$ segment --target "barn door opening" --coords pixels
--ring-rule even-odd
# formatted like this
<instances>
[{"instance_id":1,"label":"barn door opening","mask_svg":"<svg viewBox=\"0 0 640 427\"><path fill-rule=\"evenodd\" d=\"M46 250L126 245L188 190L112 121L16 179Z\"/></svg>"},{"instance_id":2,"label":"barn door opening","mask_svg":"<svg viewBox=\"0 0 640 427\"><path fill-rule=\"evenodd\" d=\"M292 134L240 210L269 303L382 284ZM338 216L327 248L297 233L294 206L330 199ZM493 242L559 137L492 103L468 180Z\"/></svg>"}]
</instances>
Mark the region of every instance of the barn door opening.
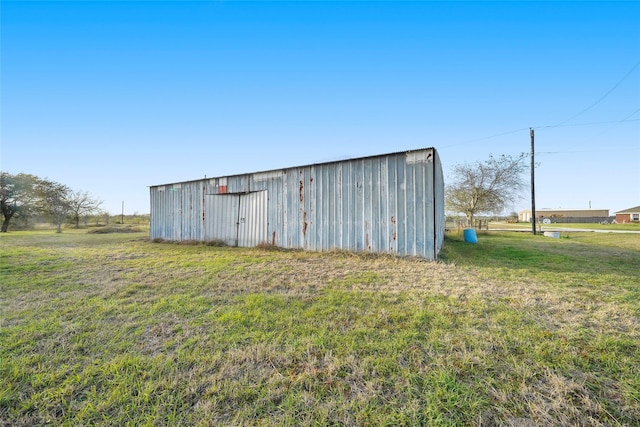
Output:
<instances>
[{"instance_id":1,"label":"barn door opening","mask_svg":"<svg viewBox=\"0 0 640 427\"><path fill-rule=\"evenodd\" d=\"M243 247L252 247L264 242L267 240L267 191L260 191L241 195L239 203L237 245Z\"/></svg>"},{"instance_id":2,"label":"barn door opening","mask_svg":"<svg viewBox=\"0 0 640 427\"><path fill-rule=\"evenodd\" d=\"M205 216L204 221L205 241L220 240L229 246L252 247L267 240L267 190L251 193L239 194L208 195L205 204Z\"/></svg>"}]
</instances>

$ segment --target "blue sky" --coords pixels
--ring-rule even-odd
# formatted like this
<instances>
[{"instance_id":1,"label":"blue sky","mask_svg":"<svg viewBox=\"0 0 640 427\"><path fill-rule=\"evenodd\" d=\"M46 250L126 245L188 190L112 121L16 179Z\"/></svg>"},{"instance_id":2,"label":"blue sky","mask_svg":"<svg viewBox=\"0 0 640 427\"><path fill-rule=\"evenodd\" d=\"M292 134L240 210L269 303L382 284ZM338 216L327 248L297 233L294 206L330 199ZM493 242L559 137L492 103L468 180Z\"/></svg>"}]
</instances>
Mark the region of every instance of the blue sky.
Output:
<instances>
[{"instance_id":1,"label":"blue sky","mask_svg":"<svg viewBox=\"0 0 640 427\"><path fill-rule=\"evenodd\" d=\"M111 213L120 213L123 200L126 213L149 212L149 185L281 168L435 146L441 157L446 181L454 164L487 160L489 155L516 155L530 150L529 127L536 129L536 208L604 208L614 212L640 204L640 2L360 2L110 1L31 2L0 1L1 142L0 166L3 171L32 173L93 194ZM530 208L529 190L508 211Z\"/></svg>"}]
</instances>

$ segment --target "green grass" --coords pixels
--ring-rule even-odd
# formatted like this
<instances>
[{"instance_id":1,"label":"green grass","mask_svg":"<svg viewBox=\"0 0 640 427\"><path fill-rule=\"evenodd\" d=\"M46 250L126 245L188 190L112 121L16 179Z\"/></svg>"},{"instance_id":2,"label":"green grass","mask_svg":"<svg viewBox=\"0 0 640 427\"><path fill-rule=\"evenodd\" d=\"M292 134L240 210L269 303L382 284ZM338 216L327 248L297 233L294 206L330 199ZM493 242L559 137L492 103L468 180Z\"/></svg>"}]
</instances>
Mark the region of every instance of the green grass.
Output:
<instances>
[{"instance_id":1,"label":"green grass","mask_svg":"<svg viewBox=\"0 0 640 427\"><path fill-rule=\"evenodd\" d=\"M537 226L548 231L558 228L562 229L566 228L588 230L617 231L633 231L640 232L640 223L622 223L610 224L588 223L555 223L545 224L539 221L538 220ZM532 226L531 223L523 222L514 223L500 222L492 222L488 225L490 229L512 229L531 230Z\"/></svg>"},{"instance_id":2,"label":"green grass","mask_svg":"<svg viewBox=\"0 0 640 427\"><path fill-rule=\"evenodd\" d=\"M479 232L477 245L466 244L457 233L448 234L440 262L339 252L318 253L149 242L144 233L89 234L84 231L7 233L0 235L0 426L161 425L432 425L436 426L499 425L639 425L640 413L640 234L571 233L556 239L522 233Z\"/></svg>"},{"instance_id":3,"label":"green grass","mask_svg":"<svg viewBox=\"0 0 640 427\"><path fill-rule=\"evenodd\" d=\"M564 224L560 223L542 224L543 228L552 228L554 227L559 228L563 228L567 227L579 229L588 229L608 231L614 231L618 230L627 231L640 231L640 223L627 223L605 224L578 223L574 223Z\"/></svg>"}]
</instances>

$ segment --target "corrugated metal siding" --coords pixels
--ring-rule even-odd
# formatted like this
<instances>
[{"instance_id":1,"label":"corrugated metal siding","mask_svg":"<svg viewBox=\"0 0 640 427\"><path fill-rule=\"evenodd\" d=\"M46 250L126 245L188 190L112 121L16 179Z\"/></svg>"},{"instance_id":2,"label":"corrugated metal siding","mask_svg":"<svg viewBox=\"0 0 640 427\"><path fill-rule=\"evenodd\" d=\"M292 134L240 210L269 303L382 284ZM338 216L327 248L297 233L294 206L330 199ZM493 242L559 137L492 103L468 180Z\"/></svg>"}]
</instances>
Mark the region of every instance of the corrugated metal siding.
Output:
<instances>
[{"instance_id":1,"label":"corrugated metal siding","mask_svg":"<svg viewBox=\"0 0 640 427\"><path fill-rule=\"evenodd\" d=\"M151 237L172 240L198 239L203 240L223 239L228 244L252 246L265 241L280 247L325 251L336 248L357 251L382 252L435 258L444 241L444 184L440 160L435 148L250 174L201 180L178 184L151 187Z\"/></svg>"},{"instance_id":2,"label":"corrugated metal siding","mask_svg":"<svg viewBox=\"0 0 640 427\"><path fill-rule=\"evenodd\" d=\"M205 212L203 220L204 236L204 241L210 241L221 240L226 244L232 246L237 246L238 242L237 224L238 220L239 204L239 195L230 194L226 195L205 195Z\"/></svg>"},{"instance_id":3,"label":"corrugated metal siding","mask_svg":"<svg viewBox=\"0 0 640 427\"><path fill-rule=\"evenodd\" d=\"M205 195L205 208L202 219L205 241L221 240L226 244L232 246L251 247L267 241L267 191L260 191L251 193L235 194Z\"/></svg>"},{"instance_id":4,"label":"corrugated metal siding","mask_svg":"<svg viewBox=\"0 0 640 427\"><path fill-rule=\"evenodd\" d=\"M245 247L252 247L267 242L267 191L259 191L240 196L239 218L238 227L238 246Z\"/></svg>"},{"instance_id":5,"label":"corrugated metal siding","mask_svg":"<svg viewBox=\"0 0 640 427\"><path fill-rule=\"evenodd\" d=\"M444 243L445 230L446 226L445 211L444 177L440 159L437 151L433 149L434 157L434 199L435 203L434 208L435 228L434 229L436 234L434 248L435 248L434 259L438 257L437 256Z\"/></svg>"}]
</instances>

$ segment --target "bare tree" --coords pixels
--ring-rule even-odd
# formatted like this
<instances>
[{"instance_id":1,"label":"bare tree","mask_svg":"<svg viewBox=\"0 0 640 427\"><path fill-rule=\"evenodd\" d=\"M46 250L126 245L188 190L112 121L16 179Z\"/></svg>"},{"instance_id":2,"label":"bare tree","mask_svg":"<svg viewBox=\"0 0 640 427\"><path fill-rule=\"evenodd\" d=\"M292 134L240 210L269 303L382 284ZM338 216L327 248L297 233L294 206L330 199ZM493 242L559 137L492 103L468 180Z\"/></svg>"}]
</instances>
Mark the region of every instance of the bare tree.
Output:
<instances>
[{"instance_id":1,"label":"bare tree","mask_svg":"<svg viewBox=\"0 0 640 427\"><path fill-rule=\"evenodd\" d=\"M36 176L21 173L16 175L13 175L6 172L0 172L0 208L3 218L1 232L7 232L11 219L20 217L25 218L33 214L36 206L36 195L35 188L39 180Z\"/></svg>"},{"instance_id":2,"label":"bare tree","mask_svg":"<svg viewBox=\"0 0 640 427\"><path fill-rule=\"evenodd\" d=\"M105 225L109 225L111 216L109 212L105 210L101 212L104 218L105 224Z\"/></svg>"},{"instance_id":3,"label":"bare tree","mask_svg":"<svg viewBox=\"0 0 640 427\"><path fill-rule=\"evenodd\" d=\"M503 211L508 204L521 198L521 192L525 185L522 174L526 169L526 153L516 157L503 155L495 159L491 154L488 160L482 162L478 161L473 164L459 164L454 166L453 173L455 177L452 183L446 186L445 195L446 199L445 203L449 211L464 213L471 226L476 215L482 213L498 213Z\"/></svg>"},{"instance_id":4,"label":"bare tree","mask_svg":"<svg viewBox=\"0 0 640 427\"><path fill-rule=\"evenodd\" d=\"M81 217L91 215L99 211L99 208L102 203L102 201L95 199L85 191L76 191L70 190L67 196L67 199L69 207L69 211L76 228L79 228L79 224Z\"/></svg>"},{"instance_id":5,"label":"bare tree","mask_svg":"<svg viewBox=\"0 0 640 427\"><path fill-rule=\"evenodd\" d=\"M68 186L46 179L41 179L37 186L37 194L41 212L48 216L52 222L56 225L58 234L62 232L61 226L70 213L69 195L71 191Z\"/></svg>"}]
</instances>

